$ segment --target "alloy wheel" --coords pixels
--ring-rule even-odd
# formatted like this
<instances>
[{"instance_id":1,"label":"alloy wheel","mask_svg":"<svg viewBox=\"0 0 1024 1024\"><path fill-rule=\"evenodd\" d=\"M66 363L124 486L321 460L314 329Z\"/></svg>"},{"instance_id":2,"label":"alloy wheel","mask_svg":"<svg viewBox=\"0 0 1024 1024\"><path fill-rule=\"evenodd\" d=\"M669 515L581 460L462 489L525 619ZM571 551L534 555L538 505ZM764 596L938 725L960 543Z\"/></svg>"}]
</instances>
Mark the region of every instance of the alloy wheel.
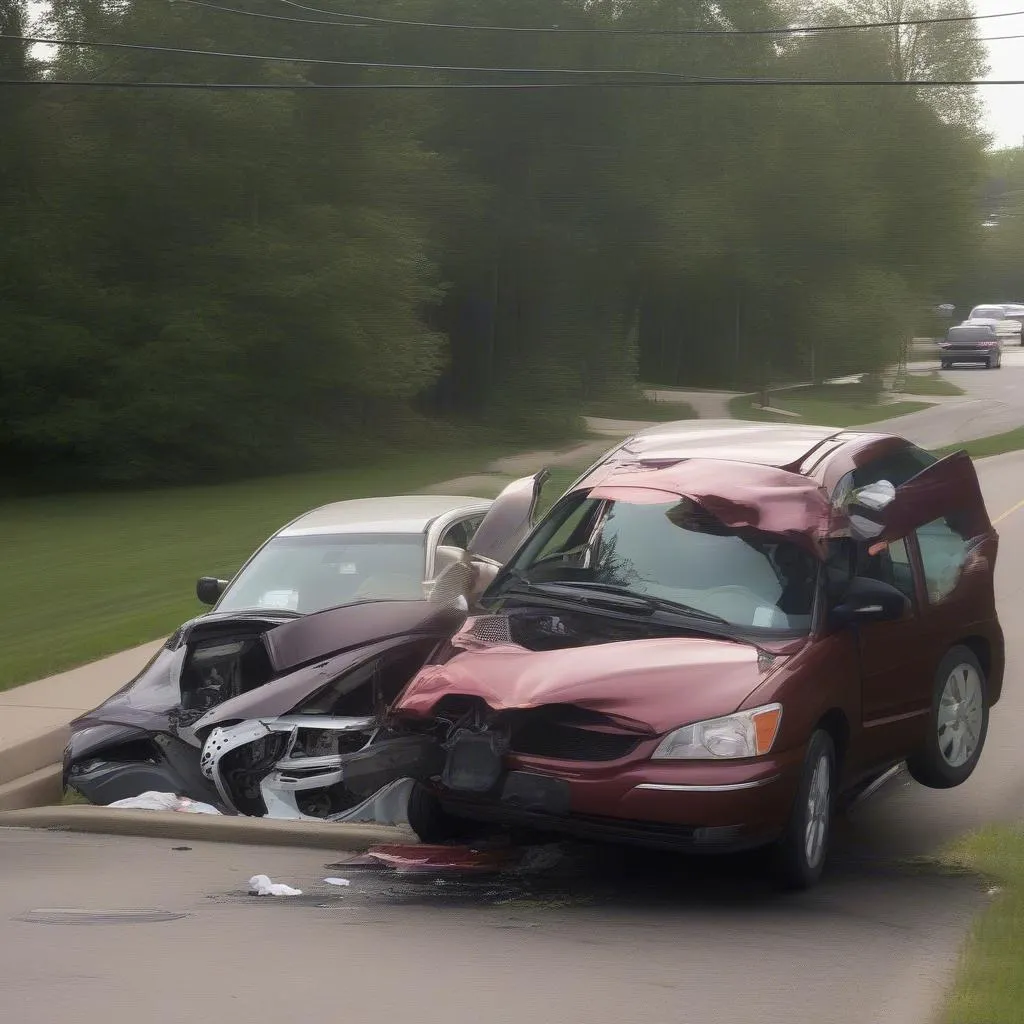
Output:
<instances>
[{"instance_id":1,"label":"alloy wheel","mask_svg":"<svg viewBox=\"0 0 1024 1024\"><path fill-rule=\"evenodd\" d=\"M824 855L828 829L831 799L830 759L825 752L818 757L812 776L807 796L807 810L804 837L805 855L809 866L816 867Z\"/></svg>"},{"instance_id":2,"label":"alloy wheel","mask_svg":"<svg viewBox=\"0 0 1024 1024\"><path fill-rule=\"evenodd\" d=\"M983 692L980 678L973 666L961 663L954 668L946 680L939 703L937 722L939 751L947 764L954 768L963 767L974 755L980 742L983 716Z\"/></svg>"}]
</instances>

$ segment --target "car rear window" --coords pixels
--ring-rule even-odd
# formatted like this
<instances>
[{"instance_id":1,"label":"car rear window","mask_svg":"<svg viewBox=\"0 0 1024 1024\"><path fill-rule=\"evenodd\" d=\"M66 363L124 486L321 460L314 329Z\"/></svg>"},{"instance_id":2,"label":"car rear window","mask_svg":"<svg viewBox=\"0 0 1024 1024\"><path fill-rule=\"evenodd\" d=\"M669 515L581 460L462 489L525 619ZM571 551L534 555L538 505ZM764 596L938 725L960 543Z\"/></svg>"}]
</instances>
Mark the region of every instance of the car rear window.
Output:
<instances>
[{"instance_id":1,"label":"car rear window","mask_svg":"<svg viewBox=\"0 0 1024 1024\"><path fill-rule=\"evenodd\" d=\"M996 305L981 305L973 308L968 319L1001 319L1005 316L1005 311L1004 307Z\"/></svg>"},{"instance_id":2,"label":"car rear window","mask_svg":"<svg viewBox=\"0 0 1024 1024\"><path fill-rule=\"evenodd\" d=\"M969 343L994 340L997 336L991 326L958 326L950 328L947 334L947 340L951 342L965 342Z\"/></svg>"}]
</instances>

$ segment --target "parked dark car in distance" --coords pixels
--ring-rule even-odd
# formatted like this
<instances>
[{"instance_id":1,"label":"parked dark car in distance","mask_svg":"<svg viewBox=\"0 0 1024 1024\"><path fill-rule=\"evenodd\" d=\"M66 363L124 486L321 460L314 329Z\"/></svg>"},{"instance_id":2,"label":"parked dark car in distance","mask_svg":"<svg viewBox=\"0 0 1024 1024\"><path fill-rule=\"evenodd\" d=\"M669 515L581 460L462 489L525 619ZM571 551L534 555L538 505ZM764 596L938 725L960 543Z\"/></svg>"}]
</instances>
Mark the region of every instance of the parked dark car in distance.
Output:
<instances>
[{"instance_id":1,"label":"parked dark car in distance","mask_svg":"<svg viewBox=\"0 0 1024 1024\"><path fill-rule=\"evenodd\" d=\"M957 363L979 363L990 369L999 368L1001 364L1002 344L994 322L980 321L974 323L968 322L949 328L945 340L939 344L941 368L946 369Z\"/></svg>"}]
</instances>

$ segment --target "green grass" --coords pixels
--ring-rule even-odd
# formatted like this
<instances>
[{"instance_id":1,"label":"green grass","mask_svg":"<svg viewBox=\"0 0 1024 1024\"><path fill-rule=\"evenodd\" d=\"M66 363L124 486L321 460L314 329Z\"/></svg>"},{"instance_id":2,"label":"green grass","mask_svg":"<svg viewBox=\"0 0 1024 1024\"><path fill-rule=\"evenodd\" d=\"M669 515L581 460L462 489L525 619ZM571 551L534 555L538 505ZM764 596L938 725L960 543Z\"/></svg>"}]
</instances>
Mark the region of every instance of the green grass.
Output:
<instances>
[{"instance_id":1,"label":"green grass","mask_svg":"<svg viewBox=\"0 0 1024 1024\"><path fill-rule=\"evenodd\" d=\"M973 459L978 459L1024 449L1024 428L1017 428L1010 431L973 440L945 447L934 452L940 458L962 449L967 451Z\"/></svg>"},{"instance_id":2,"label":"green grass","mask_svg":"<svg viewBox=\"0 0 1024 1024\"><path fill-rule=\"evenodd\" d=\"M583 410L585 415L593 417L633 421L664 422L696 418L696 412L689 404L680 402L655 402L639 396L589 403Z\"/></svg>"},{"instance_id":3,"label":"green grass","mask_svg":"<svg viewBox=\"0 0 1024 1024\"><path fill-rule=\"evenodd\" d=\"M904 394L927 396L957 396L965 394L964 390L941 375L936 370L926 374L916 373L907 375L904 384L899 390Z\"/></svg>"},{"instance_id":4,"label":"green grass","mask_svg":"<svg viewBox=\"0 0 1024 1024\"><path fill-rule=\"evenodd\" d=\"M906 402L882 404L873 396L858 385L837 384L812 387L772 394L770 400L771 406L797 414L792 417L755 408L761 398L757 395L736 397L729 402L730 414L737 419L777 422L803 422L825 426L848 427L900 416L928 407L928 403Z\"/></svg>"},{"instance_id":5,"label":"green grass","mask_svg":"<svg viewBox=\"0 0 1024 1024\"><path fill-rule=\"evenodd\" d=\"M0 503L0 538L3 585L0 602L0 690L60 671L159 637L202 609L193 592L199 575L231 575L258 544L290 518L321 503L355 497L415 491L437 481L477 471L494 458L514 452L514 446L469 447L457 452L395 456L371 467L264 479L217 486L137 492L16 499Z\"/></svg>"},{"instance_id":6,"label":"green grass","mask_svg":"<svg viewBox=\"0 0 1024 1024\"><path fill-rule=\"evenodd\" d=\"M942 859L947 866L971 870L989 878L1000 890L993 905L976 923L958 971L954 990L944 1013L943 1024L1018 1024L1024 1017L1024 971L1021 964L1024 951L1024 829L993 826L967 836L952 847Z\"/></svg>"}]
</instances>

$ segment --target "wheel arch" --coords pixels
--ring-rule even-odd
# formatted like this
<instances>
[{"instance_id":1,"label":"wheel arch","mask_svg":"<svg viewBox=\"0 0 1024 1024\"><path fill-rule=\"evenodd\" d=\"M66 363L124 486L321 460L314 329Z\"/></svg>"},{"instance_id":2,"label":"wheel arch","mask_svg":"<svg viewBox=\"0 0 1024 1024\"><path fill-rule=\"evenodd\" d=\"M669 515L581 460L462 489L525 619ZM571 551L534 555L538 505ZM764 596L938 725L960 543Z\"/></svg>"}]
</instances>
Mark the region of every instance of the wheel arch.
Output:
<instances>
[{"instance_id":1,"label":"wheel arch","mask_svg":"<svg viewBox=\"0 0 1024 1024\"><path fill-rule=\"evenodd\" d=\"M850 725L847 716L843 710L837 707L833 707L820 717L815 728L824 730L829 734L834 744L836 756L836 772L837 778L841 778L843 773L850 740Z\"/></svg>"}]
</instances>

